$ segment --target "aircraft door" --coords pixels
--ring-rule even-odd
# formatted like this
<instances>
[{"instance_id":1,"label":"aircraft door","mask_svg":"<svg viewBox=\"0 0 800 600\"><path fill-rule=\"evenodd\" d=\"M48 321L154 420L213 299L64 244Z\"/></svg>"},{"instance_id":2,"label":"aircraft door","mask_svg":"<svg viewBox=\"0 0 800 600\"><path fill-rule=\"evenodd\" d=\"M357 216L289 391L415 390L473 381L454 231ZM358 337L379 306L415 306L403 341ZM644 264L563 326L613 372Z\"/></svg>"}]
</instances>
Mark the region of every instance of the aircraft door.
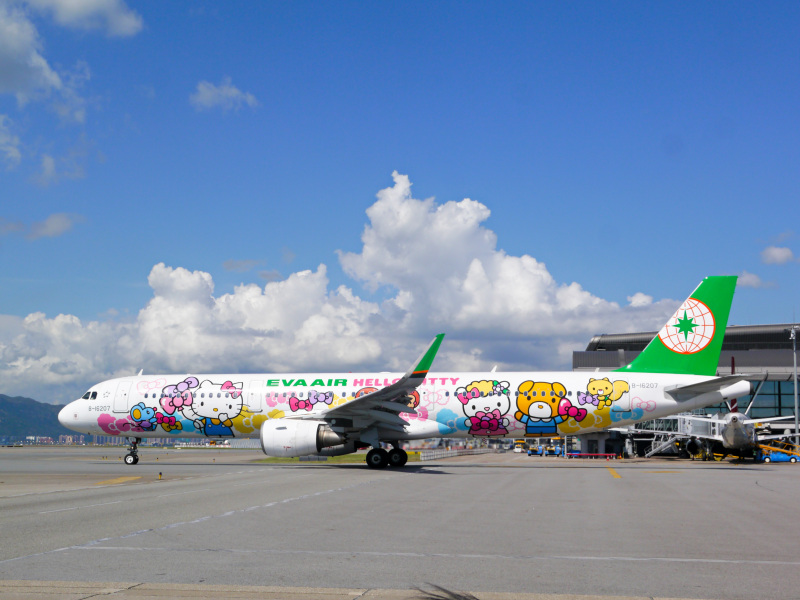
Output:
<instances>
[{"instance_id":1,"label":"aircraft door","mask_svg":"<svg viewBox=\"0 0 800 600\"><path fill-rule=\"evenodd\" d=\"M247 400L247 404L251 412L256 413L261 413L263 410L263 399L264 381L251 381L249 385Z\"/></svg>"},{"instance_id":2,"label":"aircraft door","mask_svg":"<svg viewBox=\"0 0 800 600\"><path fill-rule=\"evenodd\" d=\"M611 409L612 412L629 413L632 411L632 400L628 382L623 381L613 381L614 390L612 398L619 393L622 395L612 402Z\"/></svg>"},{"instance_id":3,"label":"aircraft door","mask_svg":"<svg viewBox=\"0 0 800 600\"><path fill-rule=\"evenodd\" d=\"M118 385L114 398L113 405L113 412L118 413L127 413L129 410L129 396L132 385L132 381L121 381Z\"/></svg>"}]
</instances>

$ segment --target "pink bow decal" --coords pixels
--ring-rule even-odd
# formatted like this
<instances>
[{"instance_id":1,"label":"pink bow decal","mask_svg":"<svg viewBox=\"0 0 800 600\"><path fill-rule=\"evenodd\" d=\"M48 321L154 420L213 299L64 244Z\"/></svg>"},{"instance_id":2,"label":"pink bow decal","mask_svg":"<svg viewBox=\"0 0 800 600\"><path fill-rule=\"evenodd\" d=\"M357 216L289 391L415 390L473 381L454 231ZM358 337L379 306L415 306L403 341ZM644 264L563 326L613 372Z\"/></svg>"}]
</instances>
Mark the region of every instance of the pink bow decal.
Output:
<instances>
[{"instance_id":1,"label":"pink bow decal","mask_svg":"<svg viewBox=\"0 0 800 600\"><path fill-rule=\"evenodd\" d=\"M478 411L475 416L469 418L472 429L482 429L492 431L496 431L499 427L501 415L499 410L495 409L494 411L488 412Z\"/></svg>"},{"instance_id":2,"label":"pink bow decal","mask_svg":"<svg viewBox=\"0 0 800 600\"><path fill-rule=\"evenodd\" d=\"M193 395L190 389L198 386L199 382L197 378L193 377L189 377L176 385L165 386L162 391L163 395L160 400L160 403L165 412L170 415L184 406L190 406L193 401Z\"/></svg>"},{"instance_id":3,"label":"pink bow decal","mask_svg":"<svg viewBox=\"0 0 800 600\"><path fill-rule=\"evenodd\" d=\"M586 409L573 406L568 399L564 398L559 404L558 411L559 415L566 418L572 417L579 422L583 420L587 415Z\"/></svg>"},{"instance_id":4,"label":"pink bow decal","mask_svg":"<svg viewBox=\"0 0 800 600\"><path fill-rule=\"evenodd\" d=\"M592 395L587 393L579 392L578 395L578 401L580 405L588 404L592 404L597 407L599 400L596 395Z\"/></svg>"},{"instance_id":5,"label":"pink bow decal","mask_svg":"<svg viewBox=\"0 0 800 600\"><path fill-rule=\"evenodd\" d=\"M656 406L655 402L651 400L644 400L638 399L637 407L641 408L646 411L651 411L655 410Z\"/></svg>"},{"instance_id":6,"label":"pink bow decal","mask_svg":"<svg viewBox=\"0 0 800 600\"><path fill-rule=\"evenodd\" d=\"M156 418L158 424L174 426L176 423L176 418L173 416L166 416L161 413L156 413Z\"/></svg>"},{"instance_id":7,"label":"pink bow decal","mask_svg":"<svg viewBox=\"0 0 800 600\"><path fill-rule=\"evenodd\" d=\"M470 390L465 392L458 392L457 396L460 402L465 405L469 403L472 399L480 397L480 393L476 387Z\"/></svg>"},{"instance_id":8,"label":"pink bow decal","mask_svg":"<svg viewBox=\"0 0 800 600\"><path fill-rule=\"evenodd\" d=\"M301 410L311 411L313 407L312 403L306 400L299 399L293 396L291 397L289 402L290 406L290 409L294 412Z\"/></svg>"},{"instance_id":9,"label":"pink bow decal","mask_svg":"<svg viewBox=\"0 0 800 600\"><path fill-rule=\"evenodd\" d=\"M241 393L241 388L237 387L230 381L226 381L221 387L221 391L229 392L233 398L238 398Z\"/></svg>"}]
</instances>

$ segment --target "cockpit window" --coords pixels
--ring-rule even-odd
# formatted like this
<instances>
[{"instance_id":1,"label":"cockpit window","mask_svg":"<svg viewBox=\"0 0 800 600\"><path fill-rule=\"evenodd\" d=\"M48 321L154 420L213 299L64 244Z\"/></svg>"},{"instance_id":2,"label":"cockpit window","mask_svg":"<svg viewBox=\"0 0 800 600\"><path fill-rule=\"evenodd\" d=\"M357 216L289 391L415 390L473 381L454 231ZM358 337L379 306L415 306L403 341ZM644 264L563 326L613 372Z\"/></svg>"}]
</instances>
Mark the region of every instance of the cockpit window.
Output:
<instances>
[{"instance_id":1,"label":"cockpit window","mask_svg":"<svg viewBox=\"0 0 800 600\"><path fill-rule=\"evenodd\" d=\"M97 391L93 391L91 395L91 399L94 400L97 398Z\"/></svg>"},{"instance_id":2,"label":"cockpit window","mask_svg":"<svg viewBox=\"0 0 800 600\"><path fill-rule=\"evenodd\" d=\"M89 399L92 392L88 391L82 396L82 399Z\"/></svg>"}]
</instances>

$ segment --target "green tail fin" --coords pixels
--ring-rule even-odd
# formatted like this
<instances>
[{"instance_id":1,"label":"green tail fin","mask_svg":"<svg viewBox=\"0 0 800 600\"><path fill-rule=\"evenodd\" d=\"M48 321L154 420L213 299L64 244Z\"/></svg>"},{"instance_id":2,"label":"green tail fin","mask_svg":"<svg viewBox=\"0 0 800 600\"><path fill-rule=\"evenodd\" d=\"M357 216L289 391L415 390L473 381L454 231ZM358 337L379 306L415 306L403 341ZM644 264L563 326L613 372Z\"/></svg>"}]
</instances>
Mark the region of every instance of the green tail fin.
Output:
<instances>
[{"instance_id":1,"label":"green tail fin","mask_svg":"<svg viewBox=\"0 0 800 600\"><path fill-rule=\"evenodd\" d=\"M642 352L628 365L617 371L688 374L712 376L716 374L722 344L737 280L737 276L714 276L705 278Z\"/></svg>"}]
</instances>

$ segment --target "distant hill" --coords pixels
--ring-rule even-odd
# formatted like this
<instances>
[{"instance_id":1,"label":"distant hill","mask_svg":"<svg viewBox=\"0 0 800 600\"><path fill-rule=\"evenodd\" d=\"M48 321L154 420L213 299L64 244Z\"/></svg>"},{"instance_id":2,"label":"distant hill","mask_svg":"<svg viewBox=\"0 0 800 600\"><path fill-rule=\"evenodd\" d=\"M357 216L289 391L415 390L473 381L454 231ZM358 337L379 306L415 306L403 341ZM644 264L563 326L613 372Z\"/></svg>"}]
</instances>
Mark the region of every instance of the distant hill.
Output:
<instances>
[{"instance_id":1,"label":"distant hill","mask_svg":"<svg viewBox=\"0 0 800 600\"><path fill-rule=\"evenodd\" d=\"M61 435L74 435L74 432L62 426L58 421L58 413L64 406L42 403L32 399L23 397L12 397L0 394L0 437L5 436L23 437L32 435L52 437L56 439Z\"/></svg>"}]
</instances>

